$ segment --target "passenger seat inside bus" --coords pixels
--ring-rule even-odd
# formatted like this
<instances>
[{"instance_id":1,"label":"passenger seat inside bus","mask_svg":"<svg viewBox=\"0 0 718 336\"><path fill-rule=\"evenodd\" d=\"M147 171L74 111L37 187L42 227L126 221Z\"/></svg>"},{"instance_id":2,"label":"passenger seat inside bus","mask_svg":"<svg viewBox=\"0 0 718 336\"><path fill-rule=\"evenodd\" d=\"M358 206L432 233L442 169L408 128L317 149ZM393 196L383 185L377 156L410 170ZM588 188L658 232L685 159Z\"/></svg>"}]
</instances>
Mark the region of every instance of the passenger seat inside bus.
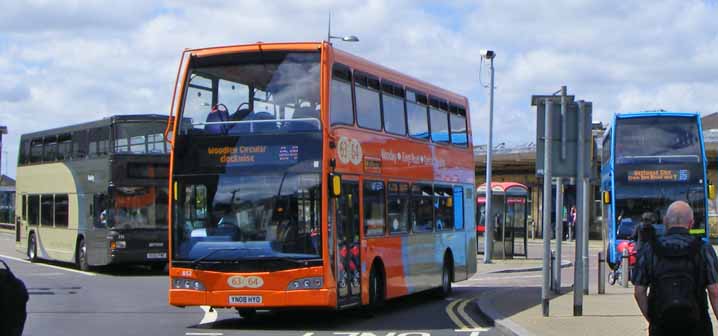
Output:
<instances>
[{"instance_id":1,"label":"passenger seat inside bus","mask_svg":"<svg viewBox=\"0 0 718 336\"><path fill-rule=\"evenodd\" d=\"M270 122L266 120L275 120L274 116L268 112L261 111L259 112L255 112L252 116L252 120L257 121L252 123L253 132L269 132L274 130L277 128L276 123Z\"/></svg>"},{"instance_id":2,"label":"passenger seat inside bus","mask_svg":"<svg viewBox=\"0 0 718 336\"><path fill-rule=\"evenodd\" d=\"M218 106L214 106L212 110L207 116L206 123L225 122L229 120L229 115L227 109L221 110ZM204 129L206 133L213 134L222 134L226 133L227 129L227 124L205 124Z\"/></svg>"},{"instance_id":3,"label":"passenger seat inside bus","mask_svg":"<svg viewBox=\"0 0 718 336\"><path fill-rule=\"evenodd\" d=\"M318 119L318 112L310 106L306 107L300 107L295 110L292 116L292 119L305 119L303 120L292 120L288 122L286 126L288 131L293 132L300 132L318 130L319 128L317 122L306 119Z\"/></svg>"},{"instance_id":4,"label":"passenger seat inside bus","mask_svg":"<svg viewBox=\"0 0 718 336\"><path fill-rule=\"evenodd\" d=\"M234 113L230 117L230 121L247 121L251 118L252 114L250 108L242 108L244 109L239 109ZM250 132L250 125L246 122L241 123L237 123L229 126L227 132L229 134L241 134Z\"/></svg>"}]
</instances>

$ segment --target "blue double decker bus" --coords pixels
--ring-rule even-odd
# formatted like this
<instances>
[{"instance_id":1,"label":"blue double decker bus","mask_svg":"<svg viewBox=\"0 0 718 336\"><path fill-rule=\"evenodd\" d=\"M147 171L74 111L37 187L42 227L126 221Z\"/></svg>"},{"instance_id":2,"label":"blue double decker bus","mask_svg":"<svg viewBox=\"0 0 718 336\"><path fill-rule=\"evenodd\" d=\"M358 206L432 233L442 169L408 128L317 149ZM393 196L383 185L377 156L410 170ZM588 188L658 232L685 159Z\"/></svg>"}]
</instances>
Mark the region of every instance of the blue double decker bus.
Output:
<instances>
[{"instance_id":1,"label":"blue double decker bus","mask_svg":"<svg viewBox=\"0 0 718 336\"><path fill-rule=\"evenodd\" d=\"M612 124L604 134L602 150L601 186L604 209L606 237L608 241L607 262L613 268L619 264L621 256L617 248L623 241L630 240L644 213L654 213L657 219L656 232L661 235L664 231L663 218L669 205L674 201L681 200L688 202L694 212L694 223L690 233L708 238L707 213L707 198L714 193L708 182L706 170L706 160L700 115L696 113L685 113L657 111L650 112L615 114Z\"/></svg>"}]
</instances>

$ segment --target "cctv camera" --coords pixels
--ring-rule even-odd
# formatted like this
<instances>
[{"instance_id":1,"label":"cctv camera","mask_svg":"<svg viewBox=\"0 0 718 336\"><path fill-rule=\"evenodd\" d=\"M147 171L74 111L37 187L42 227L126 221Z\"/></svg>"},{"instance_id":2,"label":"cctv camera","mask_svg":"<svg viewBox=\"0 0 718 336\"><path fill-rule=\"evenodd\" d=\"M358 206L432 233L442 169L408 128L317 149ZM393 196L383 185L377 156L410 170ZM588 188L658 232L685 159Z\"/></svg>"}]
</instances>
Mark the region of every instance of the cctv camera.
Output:
<instances>
[{"instance_id":1,"label":"cctv camera","mask_svg":"<svg viewBox=\"0 0 718 336\"><path fill-rule=\"evenodd\" d=\"M485 58L488 59L493 59L495 56L496 55L494 51L490 50L489 50L484 49L480 50L480 55Z\"/></svg>"}]
</instances>

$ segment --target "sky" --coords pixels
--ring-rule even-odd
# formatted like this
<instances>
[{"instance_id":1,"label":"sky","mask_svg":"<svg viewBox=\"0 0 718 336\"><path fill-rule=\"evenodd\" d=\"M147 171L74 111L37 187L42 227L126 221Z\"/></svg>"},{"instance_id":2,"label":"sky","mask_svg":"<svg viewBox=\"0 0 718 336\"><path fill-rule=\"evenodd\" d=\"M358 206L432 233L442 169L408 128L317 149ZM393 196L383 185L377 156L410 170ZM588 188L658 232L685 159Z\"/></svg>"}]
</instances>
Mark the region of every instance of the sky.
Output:
<instances>
[{"instance_id":1,"label":"sky","mask_svg":"<svg viewBox=\"0 0 718 336\"><path fill-rule=\"evenodd\" d=\"M486 143L488 135L488 65L481 60L480 49L495 50L494 144L518 145L535 142L536 112L530 105L531 94L551 94L566 84L569 94L593 103L594 121L608 122L613 113L661 109L699 112L704 115L718 110L718 2L681 0L651 1L518 0L484 1L422 1L400 0L337 1L321 0L274 1L256 0L228 1L156 1L30 0L0 2L0 122L10 132L3 139L2 173L14 176L20 134L121 114L157 113L167 114L182 49L262 42L319 41L326 38L328 12L332 13L332 35L357 35L359 43L333 42L336 47L469 97L474 144Z\"/></svg>"}]
</instances>

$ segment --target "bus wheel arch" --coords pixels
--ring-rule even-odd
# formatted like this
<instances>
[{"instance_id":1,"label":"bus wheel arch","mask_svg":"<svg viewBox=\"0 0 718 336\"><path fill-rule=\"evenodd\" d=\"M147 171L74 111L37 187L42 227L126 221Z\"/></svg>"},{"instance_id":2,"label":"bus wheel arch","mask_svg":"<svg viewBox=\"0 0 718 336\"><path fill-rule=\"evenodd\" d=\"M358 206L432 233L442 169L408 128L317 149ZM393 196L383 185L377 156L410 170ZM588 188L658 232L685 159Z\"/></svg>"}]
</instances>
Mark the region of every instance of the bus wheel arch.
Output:
<instances>
[{"instance_id":1,"label":"bus wheel arch","mask_svg":"<svg viewBox=\"0 0 718 336\"><path fill-rule=\"evenodd\" d=\"M28 259L32 262L34 262L38 260L37 253L37 240L36 235L34 230L29 232L28 237L27 253Z\"/></svg>"},{"instance_id":2,"label":"bus wheel arch","mask_svg":"<svg viewBox=\"0 0 718 336\"><path fill-rule=\"evenodd\" d=\"M369 306L373 309L381 307L384 303L386 299L386 274L384 264L380 257L376 257L372 263L369 279Z\"/></svg>"},{"instance_id":3,"label":"bus wheel arch","mask_svg":"<svg viewBox=\"0 0 718 336\"><path fill-rule=\"evenodd\" d=\"M75 246L75 264L78 269L83 271L87 271L90 269L89 265L87 261L87 248L84 236L82 235L78 235Z\"/></svg>"}]
</instances>

